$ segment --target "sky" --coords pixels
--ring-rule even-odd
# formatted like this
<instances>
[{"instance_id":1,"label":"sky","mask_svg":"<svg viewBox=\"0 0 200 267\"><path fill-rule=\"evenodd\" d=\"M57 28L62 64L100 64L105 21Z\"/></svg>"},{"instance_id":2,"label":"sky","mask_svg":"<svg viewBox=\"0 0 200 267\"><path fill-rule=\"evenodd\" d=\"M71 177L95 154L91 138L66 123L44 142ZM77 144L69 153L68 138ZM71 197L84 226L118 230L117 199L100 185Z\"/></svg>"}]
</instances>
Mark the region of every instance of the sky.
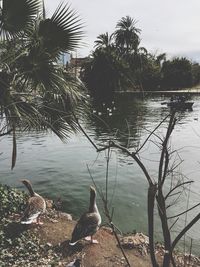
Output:
<instances>
[{"instance_id":1,"label":"sky","mask_svg":"<svg viewBox=\"0 0 200 267\"><path fill-rule=\"evenodd\" d=\"M141 35L140 33L141 42L140 46L146 47L148 51L155 54L163 53L167 53L169 59L174 56L184 56L195 62L200 62L200 0L127 0L74 0L68 1L62 0L65 4L70 4L72 9L76 11L84 24L84 29L85 35L83 39L85 45L78 49L75 54L79 57L84 57L89 55L92 51L94 47L94 42L99 34L108 32L110 34L114 32L116 24L122 17L129 16L137 21L136 27L141 29ZM47 17L50 17L61 2L60 0L45 0L46 13Z\"/></svg>"}]
</instances>

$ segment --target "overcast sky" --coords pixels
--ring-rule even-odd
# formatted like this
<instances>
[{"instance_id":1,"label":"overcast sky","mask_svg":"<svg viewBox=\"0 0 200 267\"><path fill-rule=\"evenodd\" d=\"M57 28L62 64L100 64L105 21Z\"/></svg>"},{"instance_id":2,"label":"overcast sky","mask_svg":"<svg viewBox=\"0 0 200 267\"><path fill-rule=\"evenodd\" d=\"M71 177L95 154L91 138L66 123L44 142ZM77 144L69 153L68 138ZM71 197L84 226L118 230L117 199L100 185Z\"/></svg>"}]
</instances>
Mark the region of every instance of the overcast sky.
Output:
<instances>
[{"instance_id":1,"label":"overcast sky","mask_svg":"<svg viewBox=\"0 0 200 267\"><path fill-rule=\"evenodd\" d=\"M92 51L96 37L100 34L107 32L111 34L114 30L117 22L124 16L128 15L137 20L136 26L141 29L141 46L145 47L150 51L159 53L166 52L168 56L185 56L192 60L200 62L200 0L120 0L77 0L65 1L62 2L70 4L73 9L77 11L85 25L85 36L83 40L86 44L85 47L78 49L77 53L78 57L82 57L86 56ZM60 0L45 0L45 4L47 16L50 16L61 1Z\"/></svg>"}]
</instances>

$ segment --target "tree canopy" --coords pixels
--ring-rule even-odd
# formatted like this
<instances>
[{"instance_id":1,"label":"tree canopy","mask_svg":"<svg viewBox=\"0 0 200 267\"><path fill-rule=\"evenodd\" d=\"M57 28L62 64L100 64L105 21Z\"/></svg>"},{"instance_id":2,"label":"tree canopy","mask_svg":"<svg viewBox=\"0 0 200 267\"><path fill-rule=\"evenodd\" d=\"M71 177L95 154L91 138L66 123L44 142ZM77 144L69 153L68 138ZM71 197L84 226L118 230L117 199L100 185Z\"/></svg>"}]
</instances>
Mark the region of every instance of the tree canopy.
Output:
<instances>
[{"instance_id":1,"label":"tree canopy","mask_svg":"<svg viewBox=\"0 0 200 267\"><path fill-rule=\"evenodd\" d=\"M194 63L183 57L176 57L168 60L166 53L151 53L144 47L140 46L141 36L140 38L141 31L137 26L137 21L129 16L125 16L118 21L114 32L110 34L108 32L98 35L95 43L94 50L91 54L86 63L82 65L81 77L88 87L92 94L100 96L109 97L116 91L137 90L168 90L189 87L197 84L200 80L200 67L198 63Z\"/></svg>"},{"instance_id":2,"label":"tree canopy","mask_svg":"<svg viewBox=\"0 0 200 267\"><path fill-rule=\"evenodd\" d=\"M0 136L13 133L13 158L12 167L14 167L16 158L16 130L20 131L29 130L51 130L61 139L67 138L69 134L77 129L77 124L74 115L82 110L82 103L85 103L84 85L58 64L58 59L62 53L72 51L79 47L82 36L83 38L82 24L78 15L67 5L60 4L53 14L50 18L45 18L45 8L42 1L37 0L15 0L15 6L12 0L3 0L0 9L0 32L1 36L0 51L0 106L1 110L0 131Z\"/></svg>"}]
</instances>

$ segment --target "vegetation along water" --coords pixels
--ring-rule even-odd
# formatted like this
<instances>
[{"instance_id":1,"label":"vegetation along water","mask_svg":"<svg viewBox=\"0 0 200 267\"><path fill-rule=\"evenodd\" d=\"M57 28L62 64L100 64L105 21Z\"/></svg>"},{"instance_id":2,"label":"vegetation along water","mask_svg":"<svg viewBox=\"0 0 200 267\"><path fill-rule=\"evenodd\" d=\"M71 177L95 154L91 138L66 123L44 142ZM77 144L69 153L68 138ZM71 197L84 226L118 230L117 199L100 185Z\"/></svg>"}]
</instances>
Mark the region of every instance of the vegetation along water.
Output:
<instances>
[{"instance_id":1,"label":"vegetation along water","mask_svg":"<svg viewBox=\"0 0 200 267\"><path fill-rule=\"evenodd\" d=\"M44 1L26 0L16 0L16 9L10 0L0 2L0 38L0 119L0 161L1 167L0 182L21 188L19 180L23 178L30 179L37 191L43 196L61 201L63 209L79 218L81 212L88 207L88 187L94 182L98 193L98 202L102 215L105 214L110 227L114 230L114 223L123 232L143 231L149 235L149 246L151 261L154 267L158 266L155 255L154 242L162 237L164 246L163 266L175 265L172 252L182 236L188 245L193 240L192 252L198 253L199 238L195 233L199 230L200 213L198 213L200 184L198 179L199 167L199 127L200 97L194 97L193 110L178 111L175 117L173 112L163 105L164 97L144 97L148 90L167 91L198 86L200 79L200 65L184 57L169 58L165 53L160 54L149 52L145 47L141 47L141 30L137 25L137 21L128 15L118 21L112 34L104 33L97 36L93 51L86 58L66 64L61 64L59 59L74 52L83 44L84 32L83 25L79 16L69 5L60 4L51 17L47 18ZM143 94L142 100L126 93L131 91ZM102 192L105 193L105 201L101 202ZM120 244L117 234L113 230L119 246ZM156 238L154 238L154 218ZM121 249L129 267L126 256Z\"/></svg>"},{"instance_id":2,"label":"vegetation along water","mask_svg":"<svg viewBox=\"0 0 200 267\"><path fill-rule=\"evenodd\" d=\"M85 136L81 133L72 136L68 142L63 144L54 134L38 133L17 133L18 147L18 155L16 167L11 172L10 167L10 156L12 149L12 137L5 136L1 143L1 167L0 182L8 184L23 189L19 181L23 177L31 180L37 192L49 198L55 199L60 197L65 211L71 213L77 218L88 205L88 188L92 183L91 176L100 187L105 191L106 157L106 152L97 153ZM109 103L92 103L90 115L82 123L86 132L96 144L106 143L108 139L118 140L120 144L125 145L129 142L130 146L138 147L146 137L170 111L167 107L160 105L166 98L156 96L142 100L133 97L119 96ZM134 161L121 152L112 150L109 168L109 177L108 188L110 205L114 208L114 221L121 231L125 232L142 231L147 233L147 183L143 174ZM199 152L200 127L199 123L200 115L200 96L192 97L194 106L192 111L179 111L178 120L170 142L174 150L178 150L180 158L185 161L177 169L189 179L194 181L190 189L189 206L197 204L199 199L200 184L199 179L199 171L200 167L198 159ZM158 162L158 151L154 138L142 152L142 159L151 174L157 176ZM170 208L170 215L175 215L186 208L188 194L184 193L175 205ZM199 237L195 234L199 227L198 222L188 234L188 241L193 238L193 249L198 252ZM177 223L174 230L179 231L185 223L185 215ZM166 127L166 123L159 128L158 134L162 135ZM160 235L161 228L158 224L155 229L158 239ZM197 210L189 212L188 218L192 218ZM102 204L99 199L99 204L102 211Z\"/></svg>"}]
</instances>

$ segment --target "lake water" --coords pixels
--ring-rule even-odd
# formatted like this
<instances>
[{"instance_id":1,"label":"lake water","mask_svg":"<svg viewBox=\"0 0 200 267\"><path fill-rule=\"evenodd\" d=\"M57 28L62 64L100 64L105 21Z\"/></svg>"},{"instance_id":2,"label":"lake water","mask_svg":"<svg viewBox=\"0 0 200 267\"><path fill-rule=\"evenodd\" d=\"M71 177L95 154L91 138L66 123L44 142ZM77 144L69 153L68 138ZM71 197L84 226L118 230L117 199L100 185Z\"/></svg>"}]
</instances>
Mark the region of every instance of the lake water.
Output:
<instances>
[{"instance_id":1,"label":"lake water","mask_svg":"<svg viewBox=\"0 0 200 267\"><path fill-rule=\"evenodd\" d=\"M45 134L18 134L18 153L16 167L11 172L12 137L3 137L0 142L0 152L4 152L0 158L0 182L24 189L19 180L23 178L30 179L36 192L49 198L56 199L60 197L63 202L63 209L78 218L82 212L87 209L89 198L89 187L92 183L91 175L99 187L105 192L106 162L107 156L106 152L97 153L92 145L82 133L72 136L66 143L62 143L54 134ZM81 123L89 136L97 145L106 144L109 139L117 140L121 145L128 146L131 151L140 146L147 136L169 112L168 108L160 103L166 99L159 97L153 97L145 99L135 99L130 95L116 97L114 101L108 104L96 104L91 107L91 115ZM119 151L112 149L109 165L109 178L108 187L110 206L114 208L114 222L122 232L142 231L147 233L147 194L148 184L142 172L134 161ZM180 158L184 161L176 170L180 179L190 179L194 181L189 192L189 200L187 204L188 193L184 192L178 200L176 205L172 206L168 211L169 216L174 215L200 202L200 97L196 96L191 99L194 103L192 111L178 112L178 121L171 138L170 143L172 150L177 150L178 154L174 153L171 162L171 166L178 163ZM156 180L157 175L159 155L158 140L154 135L141 151L141 159L152 177ZM200 221L188 233L187 242L193 237L193 247L195 252L199 252L200 237ZM188 213L187 220L183 215L172 230L176 233L200 210L200 206ZM166 130L167 122L164 122L156 133L162 137ZM156 236L160 238L161 228L156 218ZM101 201L98 197L98 204L103 214ZM169 204L177 200L174 198L169 199ZM167 186L171 183L169 179Z\"/></svg>"}]
</instances>

